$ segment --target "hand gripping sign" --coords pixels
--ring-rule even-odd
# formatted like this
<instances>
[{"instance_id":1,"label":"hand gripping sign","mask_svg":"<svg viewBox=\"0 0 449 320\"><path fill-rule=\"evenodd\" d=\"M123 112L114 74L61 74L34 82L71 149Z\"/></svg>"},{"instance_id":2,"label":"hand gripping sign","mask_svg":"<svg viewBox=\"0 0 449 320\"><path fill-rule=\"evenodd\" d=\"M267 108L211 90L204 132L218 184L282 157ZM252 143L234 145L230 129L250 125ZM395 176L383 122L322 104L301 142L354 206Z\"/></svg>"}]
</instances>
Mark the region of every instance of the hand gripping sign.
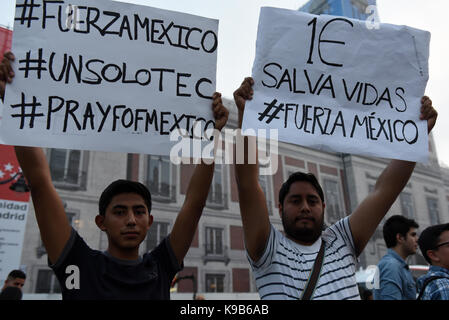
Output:
<instances>
[{"instance_id":1,"label":"hand gripping sign","mask_svg":"<svg viewBox=\"0 0 449 320\"><path fill-rule=\"evenodd\" d=\"M48 147L143 153L168 155L173 142L169 138L172 131L180 129L190 133L198 123L204 130L214 127L211 103L215 85L218 38L218 21L192 15L107 0L35 1L17 0L13 42L13 49L16 59L13 66L16 74L13 84L7 87L0 139L11 145L30 145Z\"/></svg>"},{"instance_id":2,"label":"hand gripping sign","mask_svg":"<svg viewBox=\"0 0 449 320\"><path fill-rule=\"evenodd\" d=\"M426 162L428 154L427 122L419 120L421 102L428 78L428 62L430 33L404 26L380 24L378 28L368 28L364 21L332 16L319 16L288 10L265 7L261 9L256 47L256 56L253 67L254 97L246 106L242 129L278 128L279 140L322 150Z\"/></svg>"}]
</instances>

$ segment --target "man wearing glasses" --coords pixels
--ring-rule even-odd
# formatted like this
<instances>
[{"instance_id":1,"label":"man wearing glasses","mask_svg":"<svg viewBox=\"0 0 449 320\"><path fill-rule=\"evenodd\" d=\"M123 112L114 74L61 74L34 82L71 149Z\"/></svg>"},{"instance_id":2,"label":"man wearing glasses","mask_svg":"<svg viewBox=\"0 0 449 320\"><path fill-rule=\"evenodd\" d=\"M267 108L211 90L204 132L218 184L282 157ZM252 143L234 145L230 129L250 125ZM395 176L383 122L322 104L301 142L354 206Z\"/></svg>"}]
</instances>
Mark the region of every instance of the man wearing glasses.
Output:
<instances>
[{"instance_id":1,"label":"man wearing glasses","mask_svg":"<svg viewBox=\"0 0 449 320\"><path fill-rule=\"evenodd\" d=\"M421 251L426 260L431 264L429 272L418 279L418 286L420 289L420 294L418 299L427 300L449 300L449 223L432 226L427 228L422 232L418 242Z\"/></svg>"}]
</instances>

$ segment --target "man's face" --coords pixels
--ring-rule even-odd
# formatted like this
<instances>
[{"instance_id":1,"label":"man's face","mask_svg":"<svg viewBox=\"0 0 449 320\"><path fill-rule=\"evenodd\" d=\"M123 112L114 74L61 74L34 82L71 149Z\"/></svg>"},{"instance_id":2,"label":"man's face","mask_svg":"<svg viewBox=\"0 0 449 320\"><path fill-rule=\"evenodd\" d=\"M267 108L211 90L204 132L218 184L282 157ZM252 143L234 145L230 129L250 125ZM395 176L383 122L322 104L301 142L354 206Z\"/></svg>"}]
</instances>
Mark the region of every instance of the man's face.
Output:
<instances>
[{"instance_id":1,"label":"man's face","mask_svg":"<svg viewBox=\"0 0 449 320\"><path fill-rule=\"evenodd\" d=\"M108 234L109 242L109 246L121 250L138 249L139 245L145 238L148 230L152 222L152 216L150 216L149 212L144 200L140 195L133 193L124 193L114 196L106 209L106 212L99 227Z\"/></svg>"},{"instance_id":2,"label":"man's face","mask_svg":"<svg viewBox=\"0 0 449 320\"><path fill-rule=\"evenodd\" d=\"M438 265L443 267L449 270L449 230L448 230L446 231L445 231L440 235L439 240L437 244L437 248L432 250L435 256L438 260Z\"/></svg>"},{"instance_id":3,"label":"man's face","mask_svg":"<svg viewBox=\"0 0 449 320\"><path fill-rule=\"evenodd\" d=\"M410 228L405 237L404 240L403 246L407 254L410 255L415 254L418 248L418 238L417 229L415 228Z\"/></svg>"},{"instance_id":4,"label":"man's face","mask_svg":"<svg viewBox=\"0 0 449 320\"><path fill-rule=\"evenodd\" d=\"M6 280L5 283L4 288L9 287L16 287L20 289L24 286L25 282L25 279L19 278L14 278L16 279Z\"/></svg>"},{"instance_id":5,"label":"man's face","mask_svg":"<svg viewBox=\"0 0 449 320\"><path fill-rule=\"evenodd\" d=\"M314 243L318 239L322 232L324 220L324 211L325 205L321 200L315 188L309 182L301 181L293 183L290 187L289 191L284 200L284 202L279 208L285 232L289 238L301 244L309 245Z\"/></svg>"}]
</instances>

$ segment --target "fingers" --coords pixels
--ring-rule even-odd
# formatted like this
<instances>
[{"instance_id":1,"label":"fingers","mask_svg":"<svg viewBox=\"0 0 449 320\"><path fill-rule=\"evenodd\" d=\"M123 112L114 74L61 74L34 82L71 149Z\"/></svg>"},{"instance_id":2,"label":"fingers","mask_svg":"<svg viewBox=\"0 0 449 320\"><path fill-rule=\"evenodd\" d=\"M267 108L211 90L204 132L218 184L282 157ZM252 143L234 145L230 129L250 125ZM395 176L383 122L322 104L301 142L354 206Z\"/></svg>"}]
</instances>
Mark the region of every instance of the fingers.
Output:
<instances>
[{"instance_id":1,"label":"fingers","mask_svg":"<svg viewBox=\"0 0 449 320\"><path fill-rule=\"evenodd\" d=\"M432 101L429 97L425 96L423 96L421 100L421 106L420 113L421 111L420 118L421 120L425 120L427 121L428 129L429 134L435 125L438 114L438 113L432 105Z\"/></svg>"},{"instance_id":2,"label":"fingers","mask_svg":"<svg viewBox=\"0 0 449 320\"><path fill-rule=\"evenodd\" d=\"M215 128L219 130L223 128L226 123L228 119L229 113L228 109L223 105L222 101L221 94L217 92L215 92L212 97L213 97L212 107L215 120Z\"/></svg>"},{"instance_id":3,"label":"fingers","mask_svg":"<svg viewBox=\"0 0 449 320\"><path fill-rule=\"evenodd\" d=\"M14 54L13 56L12 52L6 52L0 66L0 80L5 81L9 83L11 83L14 76L14 74L11 62L15 60Z\"/></svg>"},{"instance_id":4,"label":"fingers","mask_svg":"<svg viewBox=\"0 0 449 320\"><path fill-rule=\"evenodd\" d=\"M234 93L234 99L238 108L243 109L245 105L246 100L250 100L253 98L253 94L254 92L252 87L254 84L254 80L250 77L246 77L248 78L245 78L241 85Z\"/></svg>"},{"instance_id":5,"label":"fingers","mask_svg":"<svg viewBox=\"0 0 449 320\"><path fill-rule=\"evenodd\" d=\"M426 96L423 96L421 100L421 106L420 113L421 111L420 118L422 120L427 120L432 113L437 111L432 107L432 102L430 98Z\"/></svg>"},{"instance_id":6,"label":"fingers","mask_svg":"<svg viewBox=\"0 0 449 320\"><path fill-rule=\"evenodd\" d=\"M254 83L254 80L250 77L246 77L248 78L245 78L241 85L234 93L234 98L236 95L241 97L246 100L251 100L253 95L253 91L252 87Z\"/></svg>"},{"instance_id":7,"label":"fingers","mask_svg":"<svg viewBox=\"0 0 449 320\"><path fill-rule=\"evenodd\" d=\"M9 52L5 53L3 58L0 64L0 98L3 99L6 85L6 82L11 83L14 76L14 74L11 63L15 58L12 52Z\"/></svg>"},{"instance_id":8,"label":"fingers","mask_svg":"<svg viewBox=\"0 0 449 320\"><path fill-rule=\"evenodd\" d=\"M6 58L11 61L14 61L15 59L15 58L14 54L10 51L9 51L5 53L4 56Z\"/></svg>"},{"instance_id":9,"label":"fingers","mask_svg":"<svg viewBox=\"0 0 449 320\"><path fill-rule=\"evenodd\" d=\"M0 80L0 99L3 100L5 89L5 82Z\"/></svg>"}]
</instances>

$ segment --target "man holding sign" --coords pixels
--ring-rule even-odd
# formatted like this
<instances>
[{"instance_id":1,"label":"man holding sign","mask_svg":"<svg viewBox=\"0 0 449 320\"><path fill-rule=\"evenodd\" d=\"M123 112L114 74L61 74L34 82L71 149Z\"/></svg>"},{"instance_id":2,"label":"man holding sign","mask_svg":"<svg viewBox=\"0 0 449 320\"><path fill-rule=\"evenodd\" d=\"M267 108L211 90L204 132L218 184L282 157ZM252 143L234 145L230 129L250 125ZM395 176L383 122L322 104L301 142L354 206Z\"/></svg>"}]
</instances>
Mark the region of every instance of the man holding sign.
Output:
<instances>
[{"instance_id":1,"label":"man holding sign","mask_svg":"<svg viewBox=\"0 0 449 320\"><path fill-rule=\"evenodd\" d=\"M169 299L169 291L172 278L183 267L183 260L190 246L206 201L214 171L214 164L201 163L197 165L189 184L184 203L177 217L171 233L154 250L139 257L138 253L140 245L144 239L153 221L151 214L151 195L147 188L140 183L126 180L118 180L110 184L103 192L99 201L99 214L95 219L97 226L107 234L109 244L106 252L93 251L69 224L62 202L53 185L46 157L42 148L15 146L16 154L24 174L30 186L36 216L43 242L47 251L50 265L55 272L62 288L63 299ZM216 129L221 130L227 122L228 110L222 105L221 94L214 92L212 104ZM3 100L5 82L11 82L14 76L10 61L14 60L12 53L7 53L0 67L0 96Z\"/></svg>"},{"instance_id":2,"label":"man holding sign","mask_svg":"<svg viewBox=\"0 0 449 320\"><path fill-rule=\"evenodd\" d=\"M253 73L253 78L247 78L233 95L239 112L239 123L241 129L277 129L281 141L333 152L354 153L394 159L380 175L373 191L350 215L324 230L325 199L322 188L314 175L298 172L291 175L281 188L279 195L279 212L284 226L285 236L275 229L270 223L264 194L258 183L258 164L236 164L236 174L247 253L254 272L261 299L360 299L355 277L356 260L381 221L408 181L414 169L416 161L426 161L428 152L428 134L434 126L437 115L429 98L423 97L428 76L428 63L430 33L407 27L382 24L379 29L369 29L364 21L324 15L318 16L289 10L263 7L260 14Z\"/></svg>"},{"instance_id":3,"label":"man holding sign","mask_svg":"<svg viewBox=\"0 0 449 320\"><path fill-rule=\"evenodd\" d=\"M314 175L299 172L292 174L282 186L279 195L279 212L284 226L285 236L270 224L266 200L258 181L259 169L258 164L251 164L246 158L244 164L236 164L236 176L247 254L252 267L261 299L360 299L355 276L355 264L358 257L375 231L378 225L407 183L415 167L415 163L401 160L392 160L380 176L372 193L362 201L352 214L323 231L325 206L323 190ZM234 97L238 110L240 129L242 125L246 102L253 98L253 78L246 78L239 89L234 92ZM420 119L426 121L429 133L436 123L437 114L429 97L423 97ZM318 271L315 285L310 286L310 276L316 266ZM319 252L323 252L321 265L315 266ZM308 297L303 297L307 285L310 293ZM248 144L253 137L246 137Z\"/></svg>"}]
</instances>

